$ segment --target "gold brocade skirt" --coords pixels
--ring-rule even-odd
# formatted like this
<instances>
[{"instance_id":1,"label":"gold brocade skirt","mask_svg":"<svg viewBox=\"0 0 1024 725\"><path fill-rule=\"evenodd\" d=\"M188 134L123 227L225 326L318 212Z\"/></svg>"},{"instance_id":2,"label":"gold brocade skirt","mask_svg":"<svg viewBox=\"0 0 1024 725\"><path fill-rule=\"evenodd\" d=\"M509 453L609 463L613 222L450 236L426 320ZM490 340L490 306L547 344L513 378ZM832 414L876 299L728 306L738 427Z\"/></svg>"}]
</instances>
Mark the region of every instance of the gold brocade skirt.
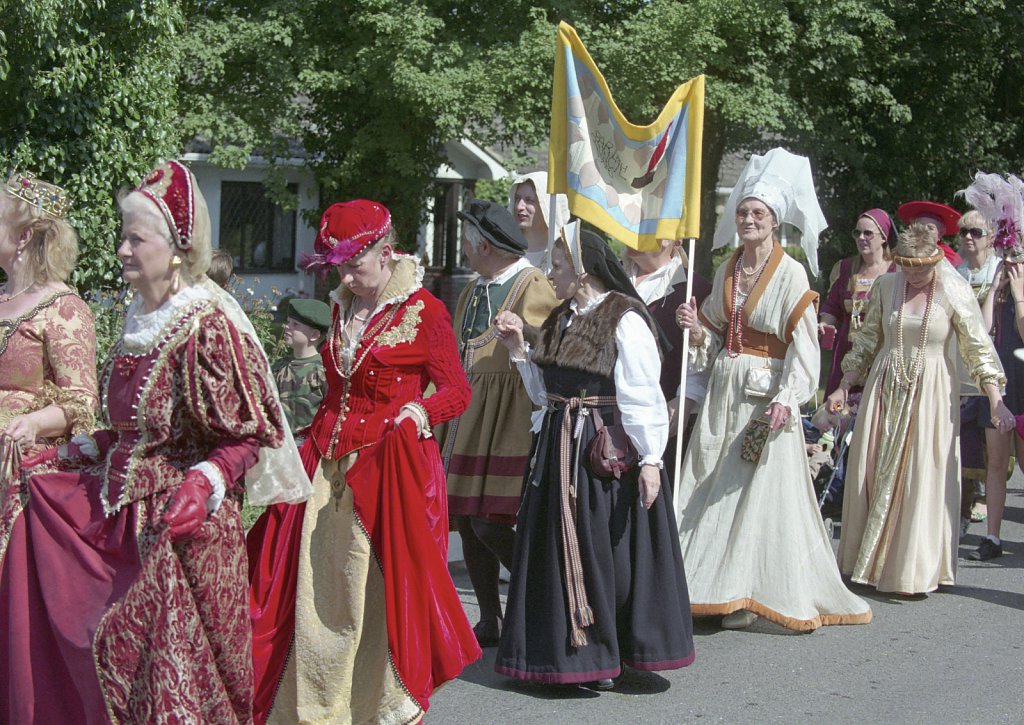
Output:
<instances>
[{"instance_id":1,"label":"gold brocade skirt","mask_svg":"<svg viewBox=\"0 0 1024 725\"><path fill-rule=\"evenodd\" d=\"M300 548L296 600L295 638L268 723L372 723L403 724L418 722L424 714L417 703L406 693L395 672L388 653L384 581L368 537L354 513L352 491L345 483L345 473L355 461L355 453L336 461L322 460L313 477L313 494L306 504Z\"/></svg>"}]
</instances>

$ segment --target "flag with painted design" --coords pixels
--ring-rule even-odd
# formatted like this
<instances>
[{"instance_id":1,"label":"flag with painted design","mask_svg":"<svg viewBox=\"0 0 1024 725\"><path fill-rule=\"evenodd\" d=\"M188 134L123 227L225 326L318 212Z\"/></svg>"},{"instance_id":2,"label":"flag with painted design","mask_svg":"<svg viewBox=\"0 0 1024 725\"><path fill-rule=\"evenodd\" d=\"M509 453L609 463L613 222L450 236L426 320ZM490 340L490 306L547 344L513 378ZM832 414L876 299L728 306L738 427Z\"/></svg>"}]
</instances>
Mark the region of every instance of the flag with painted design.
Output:
<instances>
[{"instance_id":1,"label":"flag with painted design","mask_svg":"<svg viewBox=\"0 0 1024 725\"><path fill-rule=\"evenodd\" d=\"M680 239L699 236L701 153L704 95L704 75L698 76L678 87L656 120L645 127L629 123L615 103L607 83L573 28L562 21L558 29L549 153L548 192L567 194L571 212L635 249L656 251L658 239Z\"/></svg>"}]
</instances>

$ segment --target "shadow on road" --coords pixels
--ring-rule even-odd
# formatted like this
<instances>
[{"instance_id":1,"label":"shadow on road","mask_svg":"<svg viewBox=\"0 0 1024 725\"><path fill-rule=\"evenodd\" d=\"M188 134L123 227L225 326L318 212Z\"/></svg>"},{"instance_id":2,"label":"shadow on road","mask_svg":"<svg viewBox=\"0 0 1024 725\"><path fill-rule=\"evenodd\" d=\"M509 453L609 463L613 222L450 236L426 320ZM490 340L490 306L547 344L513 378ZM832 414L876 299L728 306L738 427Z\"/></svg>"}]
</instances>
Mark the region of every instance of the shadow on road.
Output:
<instances>
[{"instance_id":1,"label":"shadow on road","mask_svg":"<svg viewBox=\"0 0 1024 725\"><path fill-rule=\"evenodd\" d=\"M1024 610L1024 594L980 587L958 585L954 587L943 588L941 591L945 594L970 598L1018 610Z\"/></svg>"},{"instance_id":2,"label":"shadow on road","mask_svg":"<svg viewBox=\"0 0 1024 725\"><path fill-rule=\"evenodd\" d=\"M483 658L465 669L458 679L490 689L504 691L542 700L587 700L599 697L600 693L573 685L554 685L522 682L496 673L493 668L496 648L485 648ZM669 689L671 683L665 677L653 672L643 672L624 667L622 678L611 692L626 695L646 695L663 693Z\"/></svg>"},{"instance_id":3,"label":"shadow on road","mask_svg":"<svg viewBox=\"0 0 1024 725\"><path fill-rule=\"evenodd\" d=\"M499 674L493 670L496 648L485 648L483 657L471 666L466 668L458 679L490 689L511 692L536 699L551 700L568 700L591 699L598 697L599 693L572 685L548 685L522 682ZM669 683L665 680L665 690Z\"/></svg>"}]
</instances>

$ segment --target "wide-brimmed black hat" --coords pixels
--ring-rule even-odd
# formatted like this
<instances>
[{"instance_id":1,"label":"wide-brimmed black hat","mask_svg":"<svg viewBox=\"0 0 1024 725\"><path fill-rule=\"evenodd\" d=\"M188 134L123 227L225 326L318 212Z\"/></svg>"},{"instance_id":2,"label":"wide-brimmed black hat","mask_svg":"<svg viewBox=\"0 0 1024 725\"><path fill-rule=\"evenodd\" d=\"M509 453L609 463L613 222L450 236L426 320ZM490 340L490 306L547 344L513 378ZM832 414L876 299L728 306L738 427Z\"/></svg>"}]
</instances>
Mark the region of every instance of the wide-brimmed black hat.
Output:
<instances>
[{"instance_id":1,"label":"wide-brimmed black hat","mask_svg":"<svg viewBox=\"0 0 1024 725\"><path fill-rule=\"evenodd\" d=\"M522 256L526 252L528 245L517 223L510 212L501 205L483 199L474 199L469 204L467 208L457 213L458 218L476 227L488 242L498 248Z\"/></svg>"}]
</instances>

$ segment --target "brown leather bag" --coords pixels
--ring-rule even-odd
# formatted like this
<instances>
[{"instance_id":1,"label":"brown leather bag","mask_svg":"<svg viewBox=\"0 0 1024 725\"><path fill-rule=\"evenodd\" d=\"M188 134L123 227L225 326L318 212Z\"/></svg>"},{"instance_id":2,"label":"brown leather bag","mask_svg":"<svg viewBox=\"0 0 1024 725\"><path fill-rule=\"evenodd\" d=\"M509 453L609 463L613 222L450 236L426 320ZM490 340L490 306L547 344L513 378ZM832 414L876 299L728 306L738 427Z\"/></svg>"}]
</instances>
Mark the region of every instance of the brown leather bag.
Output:
<instances>
[{"instance_id":1,"label":"brown leather bag","mask_svg":"<svg viewBox=\"0 0 1024 725\"><path fill-rule=\"evenodd\" d=\"M619 425L605 425L599 411L594 407L592 414L596 429L596 434L588 449L588 461L591 472L598 477L620 479L621 475L637 465L639 456L623 427Z\"/></svg>"}]
</instances>

